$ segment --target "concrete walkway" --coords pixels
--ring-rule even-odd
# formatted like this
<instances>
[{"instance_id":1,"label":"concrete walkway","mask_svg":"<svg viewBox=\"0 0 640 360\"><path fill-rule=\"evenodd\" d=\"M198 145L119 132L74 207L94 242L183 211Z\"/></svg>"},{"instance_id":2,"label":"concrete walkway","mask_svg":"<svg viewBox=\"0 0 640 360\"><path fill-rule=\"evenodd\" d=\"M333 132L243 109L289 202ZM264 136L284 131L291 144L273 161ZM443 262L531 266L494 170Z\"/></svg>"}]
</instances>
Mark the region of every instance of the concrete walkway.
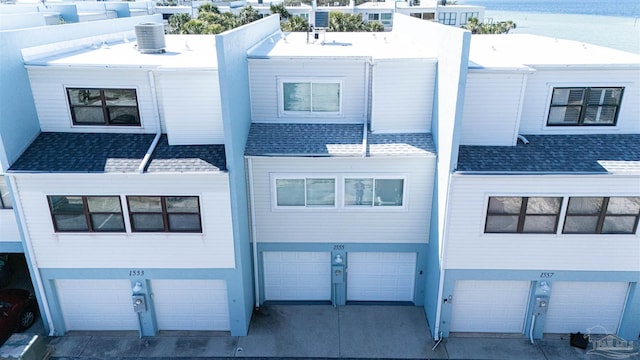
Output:
<instances>
[{"instance_id":1,"label":"concrete walkway","mask_svg":"<svg viewBox=\"0 0 640 360\"><path fill-rule=\"evenodd\" d=\"M162 332L157 336L140 339L136 332L71 332L62 337L51 338L50 344L55 348L52 359L65 360L108 359L146 359L261 358L304 358L431 359L526 359L544 360L601 359L607 358L588 354L586 350L570 347L568 337L539 340L533 345L526 338L519 336L452 336L433 349L434 345L422 308L410 306L349 305L336 308L326 305L274 305L262 309L253 316L248 335L244 337L233 337L224 332ZM640 360L637 355L628 359Z\"/></svg>"}]
</instances>

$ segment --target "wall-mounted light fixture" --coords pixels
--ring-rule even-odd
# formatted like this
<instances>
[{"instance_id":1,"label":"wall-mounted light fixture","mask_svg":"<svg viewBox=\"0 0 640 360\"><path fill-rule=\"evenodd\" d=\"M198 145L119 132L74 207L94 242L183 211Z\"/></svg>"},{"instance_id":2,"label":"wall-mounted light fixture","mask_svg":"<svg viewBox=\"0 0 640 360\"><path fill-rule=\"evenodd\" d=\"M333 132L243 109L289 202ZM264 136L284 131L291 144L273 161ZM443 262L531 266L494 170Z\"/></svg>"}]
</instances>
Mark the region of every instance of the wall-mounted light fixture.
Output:
<instances>
[{"instance_id":1,"label":"wall-mounted light fixture","mask_svg":"<svg viewBox=\"0 0 640 360\"><path fill-rule=\"evenodd\" d=\"M539 288L542 293L547 293L550 291L550 287L547 281L540 281L538 285L539 285Z\"/></svg>"},{"instance_id":2,"label":"wall-mounted light fixture","mask_svg":"<svg viewBox=\"0 0 640 360\"><path fill-rule=\"evenodd\" d=\"M132 289L133 293L138 293L142 291L143 290L142 283L138 281L137 281L133 287Z\"/></svg>"},{"instance_id":3,"label":"wall-mounted light fixture","mask_svg":"<svg viewBox=\"0 0 640 360\"><path fill-rule=\"evenodd\" d=\"M342 264L343 262L342 256L339 254L337 254L334 259L334 262L337 264Z\"/></svg>"}]
</instances>

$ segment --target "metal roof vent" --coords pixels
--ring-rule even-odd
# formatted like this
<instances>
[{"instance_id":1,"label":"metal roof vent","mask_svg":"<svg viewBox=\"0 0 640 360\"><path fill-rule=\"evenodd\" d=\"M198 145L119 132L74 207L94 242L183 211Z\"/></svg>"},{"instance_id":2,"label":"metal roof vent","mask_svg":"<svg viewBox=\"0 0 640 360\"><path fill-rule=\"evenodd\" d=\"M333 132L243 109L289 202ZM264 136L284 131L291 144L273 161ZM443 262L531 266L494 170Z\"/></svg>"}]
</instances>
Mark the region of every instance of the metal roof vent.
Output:
<instances>
[{"instance_id":1,"label":"metal roof vent","mask_svg":"<svg viewBox=\"0 0 640 360\"><path fill-rule=\"evenodd\" d=\"M165 42L164 25L161 23L142 23L135 26L135 32L136 34L138 51L142 53L164 53L166 45Z\"/></svg>"}]
</instances>

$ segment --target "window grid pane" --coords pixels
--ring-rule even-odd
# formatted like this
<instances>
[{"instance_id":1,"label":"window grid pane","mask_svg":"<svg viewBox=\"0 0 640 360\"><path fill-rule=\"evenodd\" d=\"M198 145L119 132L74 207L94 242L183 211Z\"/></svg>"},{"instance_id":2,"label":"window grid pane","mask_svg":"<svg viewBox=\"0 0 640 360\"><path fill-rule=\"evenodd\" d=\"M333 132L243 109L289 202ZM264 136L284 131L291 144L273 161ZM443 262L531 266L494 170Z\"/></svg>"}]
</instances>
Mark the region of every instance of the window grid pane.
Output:
<instances>
[{"instance_id":1,"label":"window grid pane","mask_svg":"<svg viewBox=\"0 0 640 360\"><path fill-rule=\"evenodd\" d=\"M402 206L403 200L403 189L404 179L375 179L375 199L374 206Z\"/></svg>"},{"instance_id":2,"label":"window grid pane","mask_svg":"<svg viewBox=\"0 0 640 360\"><path fill-rule=\"evenodd\" d=\"M345 179L345 205L350 206L373 206L373 179L369 178L370 179Z\"/></svg>"},{"instance_id":3,"label":"window grid pane","mask_svg":"<svg viewBox=\"0 0 640 360\"><path fill-rule=\"evenodd\" d=\"M331 206L335 205L335 179L306 179L306 197L308 206Z\"/></svg>"},{"instance_id":4,"label":"window grid pane","mask_svg":"<svg viewBox=\"0 0 640 360\"><path fill-rule=\"evenodd\" d=\"M619 107L624 88L590 88L554 88L551 101L547 125L566 126L615 126Z\"/></svg>"},{"instance_id":5,"label":"window grid pane","mask_svg":"<svg viewBox=\"0 0 640 360\"><path fill-rule=\"evenodd\" d=\"M276 202L277 206L305 206L305 184L304 179L276 179L276 191L277 197Z\"/></svg>"},{"instance_id":6,"label":"window grid pane","mask_svg":"<svg viewBox=\"0 0 640 360\"><path fill-rule=\"evenodd\" d=\"M485 225L485 233L556 233L557 227L562 198L558 197L490 197L487 212L487 219Z\"/></svg>"},{"instance_id":7,"label":"window grid pane","mask_svg":"<svg viewBox=\"0 0 640 360\"><path fill-rule=\"evenodd\" d=\"M126 198L129 205L132 231L137 232L202 232L199 199L197 196L168 196L164 197L152 196L130 196Z\"/></svg>"}]
</instances>

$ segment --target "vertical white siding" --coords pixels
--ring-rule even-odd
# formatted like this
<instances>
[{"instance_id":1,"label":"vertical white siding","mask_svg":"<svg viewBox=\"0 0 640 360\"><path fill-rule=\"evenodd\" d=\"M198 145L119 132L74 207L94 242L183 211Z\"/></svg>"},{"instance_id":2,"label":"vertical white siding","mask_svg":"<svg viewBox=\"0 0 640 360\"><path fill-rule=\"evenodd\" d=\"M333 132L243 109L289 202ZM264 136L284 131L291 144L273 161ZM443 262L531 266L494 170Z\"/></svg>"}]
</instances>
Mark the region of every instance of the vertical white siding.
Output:
<instances>
[{"instance_id":1,"label":"vertical white siding","mask_svg":"<svg viewBox=\"0 0 640 360\"><path fill-rule=\"evenodd\" d=\"M162 115L166 128L169 144L173 145L204 144L224 144L224 134L221 111L220 94L217 72L156 72L157 85L162 111Z\"/></svg>"},{"instance_id":2,"label":"vertical white siding","mask_svg":"<svg viewBox=\"0 0 640 360\"><path fill-rule=\"evenodd\" d=\"M500 145L505 146L514 145L517 139L518 120L523 82L526 75L514 73L504 73L477 71L469 71L467 78L463 114L461 145Z\"/></svg>"},{"instance_id":3,"label":"vertical white siding","mask_svg":"<svg viewBox=\"0 0 640 360\"><path fill-rule=\"evenodd\" d=\"M329 59L325 61L320 59L309 60L299 59L249 59L249 72L252 120L256 122L304 122L343 123L360 123L364 121L366 112L365 103L365 60L343 60ZM287 77L306 78L322 78L341 79L343 85L341 94L342 106L342 115L338 116L333 115L324 117L314 116L305 117L279 116L278 111L282 99L279 99L278 79Z\"/></svg>"},{"instance_id":4,"label":"vertical white siding","mask_svg":"<svg viewBox=\"0 0 640 360\"><path fill-rule=\"evenodd\" d=\"M432 116L436 71L436 64L434 60L428 59L394 59L392 60L377 60L373 66L372 107L371 121L372 131L377 132L430 132Z\"/></svg>"},{"instance_id":5,"label":"vertical white siding","mask_svg":"<svg viewBox=\"0 0 640 360\"><path fill-rule=\"evenodd\" d=\"M19 195L23 205L27 230L33 244L36 261L41 268L122 268L131 267L164 268L234 268L234 250L227 174L86 174L42 175L16 175ZM46 195L121 195L122 210L126 211L126 195L182 195L199 196L203 230L202 234L182 233L133 233L129 230L124 233L55 233L47 201ZM129 224L128 215L125 211L125 224Z\"/></svg>"},{"instance_id":6,"label":"vertical white siding","mask_svg":"<svg viewBox=\"0 0 640 360\"><path fill-rule=\"evenodd\" d=\"M602 68L591 70L538 70L528 77L525 98L520 129L520 133L527 134L565 134L618 133L640 133L640 81L637 70L618 70ZM590 87L625 87L624 93L616 127L605 126L551 127L545 127L547 120L552 91L554 87L567 87L567 86Z\"/></svg>"},{"instance_id":7,"label":"vertical white siding","mask_svg":"<svg viewBox=\"0 0 640 360\"><path fill-rule=\"evenodd\" d=\"M557 234L484 234L484 226L489 196L640 196L638 185L638 177L605 175L565 176L561 175L555 176L514 176L453 175L448 214L446 249L446 269L528 269L636 271L640 270L640 243L638 235L573 234L561 235L563 217L561 215Z\"/></svg>"},{"instance_id":8,"label":"vertical white siding","mask_svg":"<svg viewBox=\"0 0 640 360\"><path fill-rule=\"evenodd\" d=\"M143 70L119 69L81 69L75 68L63 69L47 67L29 67L28 71L33 95L42 132L102 132L154 133L157 127L156 110L154 106L147 72ZM141 127L127 126L73 126L65 87L114 88L132 88L136 90Z\"/></svg>"},{"instance_id":9,"label":"vertical white siding","mask_svg":"<svg viewBox=\"0 0 640 360\"><path fill-rule=\"evenodd\" d=\"M333 158L253 158L253 181L256 233L258 242L355 242L368 243L377 242L424 243L428 242L429 222L433 189L435 158L424 157L412 158L357 158L353 159ZM327 176L336 176L337 208L307 208L285 209L272 207L272 189L270 185L270 177L271 173L312 174ZM342 207L343 177L357 175L405 175L405 209L376 208L358 209Z\"/></svg>"}]
</instances>

